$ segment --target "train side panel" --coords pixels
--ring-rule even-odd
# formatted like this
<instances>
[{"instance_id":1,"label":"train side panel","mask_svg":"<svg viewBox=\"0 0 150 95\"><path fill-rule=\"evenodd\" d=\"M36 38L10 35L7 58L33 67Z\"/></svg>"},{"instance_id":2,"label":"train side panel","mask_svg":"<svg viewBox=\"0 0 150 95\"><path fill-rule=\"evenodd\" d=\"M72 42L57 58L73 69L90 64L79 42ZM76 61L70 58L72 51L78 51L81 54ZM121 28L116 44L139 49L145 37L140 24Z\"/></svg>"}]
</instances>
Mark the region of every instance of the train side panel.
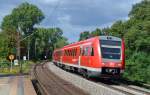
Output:
<instances>
[{"instance_id":1,"label":"train side panel","mask_svg":"<svg viewBox=\"0 0 150 95\"><path fill-rule=\"evenodd\" d=\"M57 62L58 63L62 64L65 66L78 69L81 72L79 73L84 73L89 76L95 76L99 77L103 75L109 75L113 76L118 75L124 71L125 67L125 50L124 41L119 38L111 36L102 36L98 37L94 37L94 38L79 42L66 46L61 49L55 50L53 56L53 60Z\"/></svg>"}]
</instances>

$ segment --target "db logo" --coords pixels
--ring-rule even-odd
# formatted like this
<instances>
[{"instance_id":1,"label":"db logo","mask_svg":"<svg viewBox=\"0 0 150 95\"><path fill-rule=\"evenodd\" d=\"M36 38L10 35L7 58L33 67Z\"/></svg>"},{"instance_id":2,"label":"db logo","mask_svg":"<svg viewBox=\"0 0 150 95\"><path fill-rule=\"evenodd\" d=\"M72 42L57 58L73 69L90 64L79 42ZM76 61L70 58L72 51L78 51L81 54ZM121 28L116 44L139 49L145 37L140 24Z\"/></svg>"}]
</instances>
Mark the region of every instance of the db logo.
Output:
<instances>
[{"instance_id":1,"label":"db logo","mask_svg":"<svg viewBox=\"0 0 150 95\"><path fill-rule=\"evenodd\" d=\"M111 62L110 65L113 66L115 64Z\"/></svg>"}]
</instances>

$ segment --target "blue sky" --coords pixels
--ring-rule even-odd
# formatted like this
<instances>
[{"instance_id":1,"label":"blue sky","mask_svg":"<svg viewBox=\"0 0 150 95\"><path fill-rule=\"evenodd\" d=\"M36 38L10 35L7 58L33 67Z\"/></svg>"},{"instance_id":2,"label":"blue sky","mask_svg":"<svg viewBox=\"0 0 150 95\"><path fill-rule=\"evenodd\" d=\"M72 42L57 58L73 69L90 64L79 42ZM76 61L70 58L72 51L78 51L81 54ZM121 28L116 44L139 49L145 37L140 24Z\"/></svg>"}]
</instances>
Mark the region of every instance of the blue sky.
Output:
<instances>
[{"instance_id":1,"label":"blue sky","mask_svg":"<svg viewBox=\"0 0 150 95\"><path fill-rule=\"evenodd\" d=\"M84 31L88 30L89 31L95 30L97 28L101 28L109 26L111 26L115 21L120 20L127 20L128 18L128 14L131 9L133 4L140 2L142 0L0 0L0 22L2 22L3 17L6 15L10 14L13 8L17 7L20 4L26 1L27 2L31 3L39 7L43 12L45 16L45 18L38 27L39 26L46 27L46 28L51 27L60 27L63 31L64 32L64 36L68 38L69 42L74 42L78 40L79 38L79 34Z\"/></svg>"}]
</instances>

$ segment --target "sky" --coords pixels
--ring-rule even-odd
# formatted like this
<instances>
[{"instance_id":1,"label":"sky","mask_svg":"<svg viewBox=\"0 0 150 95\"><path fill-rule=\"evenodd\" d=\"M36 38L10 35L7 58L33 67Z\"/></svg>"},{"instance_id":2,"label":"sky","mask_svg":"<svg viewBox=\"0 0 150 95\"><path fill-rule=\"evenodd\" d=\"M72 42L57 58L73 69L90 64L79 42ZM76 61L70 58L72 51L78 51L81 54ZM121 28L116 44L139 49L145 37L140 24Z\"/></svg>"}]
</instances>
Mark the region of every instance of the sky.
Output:
<instances>
[{"instance_id":1,"label":"sky","mask_svg":"<svg viewBox=\"0 0 150 95\"><path fill-rule=\"evenodd\" d=\"M130 11L133 5L139 2L141 2L141 0L0 0L0 24L2 21L4 16L5 16L11 13L12 9L17 7L20 4L24 2L27 2L35 5L39 8L41 9L45 16L45 19L38 25L36 26L41 27L49 28L58 27L62 29L64 34L63 35L67 38L69 42L74 42L78 41L80 33L84 31L92 31L98 28L110 27L115 21L120 20L127 20L128 18L128 14Z\"/></svg>"}]
</instances>

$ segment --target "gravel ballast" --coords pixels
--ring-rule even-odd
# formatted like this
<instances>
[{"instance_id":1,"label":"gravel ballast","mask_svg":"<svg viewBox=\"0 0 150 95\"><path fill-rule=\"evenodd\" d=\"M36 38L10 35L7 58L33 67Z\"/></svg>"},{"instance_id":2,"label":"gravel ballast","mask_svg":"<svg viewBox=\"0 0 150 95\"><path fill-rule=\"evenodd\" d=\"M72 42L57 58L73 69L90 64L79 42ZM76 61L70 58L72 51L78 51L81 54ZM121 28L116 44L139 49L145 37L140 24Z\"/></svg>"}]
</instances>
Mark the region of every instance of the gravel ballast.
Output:
<instances>
[{"instance_id":1,"label":"gravel ballast","mask_svg":"<svg viewBox=\"0 0 150 95\"><path fill-rule=\"evenodd\" d=\"M51 62L50 62L47 64L49 69L58 76L67 81L78 87L83 90L87 92L91 95L125 95L125 94L118 91L116 91L108 87L106 87L104 86L93 82L85 79L79 76L65 71L56 66Z\"/></svg>"}]
</instances>

